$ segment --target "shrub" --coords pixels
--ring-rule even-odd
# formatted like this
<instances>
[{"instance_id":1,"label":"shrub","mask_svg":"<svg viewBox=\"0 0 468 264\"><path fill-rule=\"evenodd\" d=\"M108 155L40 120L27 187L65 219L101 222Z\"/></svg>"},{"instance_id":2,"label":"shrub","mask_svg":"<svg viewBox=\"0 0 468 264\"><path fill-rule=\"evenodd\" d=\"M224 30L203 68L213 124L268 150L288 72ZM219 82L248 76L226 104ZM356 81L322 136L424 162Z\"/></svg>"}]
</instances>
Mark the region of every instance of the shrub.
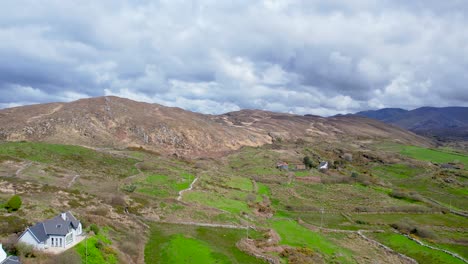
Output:
<instances>
[{"instance_id":1,"label":"shrub","mask_svg":"<svg viewBox=\"0 0 468 264\"><path fill-rule=\"evenodd\" d=\"M15 195L11 197L5 206L5 207L8 211L9 212L16 211L20 208L22 204L22 200L21 199L18 195Z\"/></svg>"},{"instance_id":2,"label":"shrub","mask_svg":"<svg viewBox=\"0 0 468 264\"><path fill-rule=\"evenodd\" d=\"M122 190L130 193L134 192L136 189L136 185L134 184L130 184L128 185L124 185L122 188Z\"/></svg>"},{"instance_id":3,"label":"shrub","mask_svg":"<svg viewBox=\"0 0 468 264\"><path fill-rule=\"evenodd\" d=\"M311 168L312 168L314 164L313 163L310 157L309 156L305 156L303 159L303 162L306 167L310 169Z\"/></svg>"},{"instance_id":4,"label":"shrub","mask_svg":"<svg viewBox=\"0 0 468 264\"><path fill-rule=\"evenodd\" d=\"M73 250L68 250L59 255L53 255L48 263L53 264L78 264L82 263L80 255L75 251Z\"/></svg>"},{"instance_id":5,"label":"shrub","mask_svg":"<svg viewBox=\"0 0 468 264\"><path fill-rule=\"evenodd\" d=\"M91 231L93 231L93 233L97 235L99 232L100 231L98 226L95 224L91 224L89 228L90 228Z\"/></svg>"},{"instance_id":6,"label":"shrub","mask_svg":"<svg viewBox=\"0 0 468 264\"><path fill-rule=\"evenodd\" d=\"M34 250L33 246L23 243L18 243L16 244L16 248L18 255L19 256L28 258L31 257L35 257Z\"/></svg>"}]
</instances>

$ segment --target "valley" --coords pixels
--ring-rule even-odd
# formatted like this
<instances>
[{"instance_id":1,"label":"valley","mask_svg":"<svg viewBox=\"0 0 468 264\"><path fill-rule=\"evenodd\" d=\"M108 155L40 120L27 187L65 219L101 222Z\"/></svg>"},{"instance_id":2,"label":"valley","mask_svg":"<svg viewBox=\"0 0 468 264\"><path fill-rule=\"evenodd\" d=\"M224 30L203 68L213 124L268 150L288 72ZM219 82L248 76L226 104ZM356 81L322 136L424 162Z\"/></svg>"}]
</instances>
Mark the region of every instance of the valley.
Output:
<instances>
[{"instance_id":1,"label":"valley","mask_svg":"<svg viewBox=\"0 0 468 264\"><path fill-rule=\"evenodd\" d=\"M464 263L468 255L466 238L468 223L463 215L467 210L466 169L441 169L440 164L449 162L466 165L468 155L445 149L430 149L387 142L372 141L358 146L344 144L337 146L324 142L309 142L297 140L280 142L260 147L244 147L219 158L183 158L160 154L140 148L95 150L76 146L26 142L6 142L0 144L1 169L0 196L3 202L15 192L24 200L21 209L16 212L1 211L2 222L15 223L1 226L4 246L29 225L65 210L72 210L88 229L90 225L97 225L101 230L98 235L89 230L89 246L95 248L87 263L215 263L349 263L372 263L377 260L383 263ZM300 171L284 171L276 168L276 162L301 163L305 156L311 157L316 166L320 160L328 160L332 165L328 171L319 171L314 168ZM36 252L33 257L23 257L23 263L55 263L57 258ZM407 238L406 234L427 244L457 254L458 258L443 252L424 247ZM64 253L76 252L83 262L82 243ZM302 180L311 176L321 180L312 182ZM378 246L377 242L384 244L388 249Z\"/></svg>"},{"instance_id":2,"label":"valley","mask_svg":"<svg viewBox=\"0 0 468 264\"><path fill-rule=\"evenodd\" d=\"M302 263L465 263L468 256L468 153L462 149L438 143L404 130L362 117L349 116L325 118L314 116L301 116L254 110L245 110L217 116L205 115L112 97L81 100L66 104L38 105L0 110L1 131L0 158L0 241L9 254L18 255L23 263ZM87 238L60 254L49 254L16 244L18 237L27 227L69 210L81 221ZM21 200L20 208L12 210L9 202L16 194Z\"/></svg>"}]
</instances>

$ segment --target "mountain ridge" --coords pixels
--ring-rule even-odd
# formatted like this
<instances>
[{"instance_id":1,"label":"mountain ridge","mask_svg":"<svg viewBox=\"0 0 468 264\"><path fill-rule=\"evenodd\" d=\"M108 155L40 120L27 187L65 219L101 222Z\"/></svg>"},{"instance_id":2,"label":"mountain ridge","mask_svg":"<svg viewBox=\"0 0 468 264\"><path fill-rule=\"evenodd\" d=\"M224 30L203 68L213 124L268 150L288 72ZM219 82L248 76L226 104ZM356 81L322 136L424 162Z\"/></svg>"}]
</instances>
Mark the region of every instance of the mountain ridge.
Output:
<instances>
[{"instance_id":1,"label":"mountain ridge","mask_svg":"<svg viewBox=\"0 0 468 264\"><path fill-rule=\"evenodd\" d=\"M187 155L202 155L238 149L243 146L259 146L272 143L278 140L295 140L301 138L316 140L336 141L348 138L354 139L359 138L365 139L382 138L427 146L432 143L428 140L399 128L366 118L355 116L331 117L305 116L258 110L243 110L217 115L207 115L189 111L179 108L134 101L119 97L108 96L83 99L67 103L51 103L17 107L0 110L0 140L17 141L21 140L71 144L96 147L142 147L157 151Z\"/></svg>"},{"instance_id":2,"label":"mountain ridge","mask_svg":"<svg viewBox=\"0 0 468 264\"><path fill-rule=\"evenodd\" d=\"M422 107L412 110L408 110L391 108L387 108L376 110L358 112L356 115L372 118L390 124L404 128L421 135L435 138L441 140L468 140L468 107L455 107Z\"/></svg>"}]
</instances>

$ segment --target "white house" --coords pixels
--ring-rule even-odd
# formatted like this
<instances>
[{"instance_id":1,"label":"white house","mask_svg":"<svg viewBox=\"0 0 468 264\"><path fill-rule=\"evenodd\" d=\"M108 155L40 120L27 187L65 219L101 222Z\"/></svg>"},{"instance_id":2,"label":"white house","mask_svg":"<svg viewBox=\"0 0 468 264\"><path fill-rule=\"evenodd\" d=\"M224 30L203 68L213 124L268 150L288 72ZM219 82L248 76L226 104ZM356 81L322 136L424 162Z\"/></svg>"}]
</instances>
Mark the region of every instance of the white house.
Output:
<instances>
[{"instance_id":1,"label":"white house","mask_svg":"<svg viewBox=\"0 0 468 264\"><path fill-rule=\"evenodd\" d=\"M321 162L318 167L319 170L327 170L328 168L328 162L326 161L322 162Z\"/></svg>"},{"instance_id":2,"label":"white house","mask_svg":"<svg viewBox=\"0 0 468 264\"><path fill-rule=\"evenodd\" d=\"M71 212L65 212L51 219L46 220L26 229L26 230L20 237L18 241L31 245L37 249L44 249L52 247L66 248L78 239L76 237L82 234L82 224L73 216Z\"/></svg>"},{"instance_id":3,"label":"white house","mask_svg":"<svg viewBox=\"0 0 468 264\"><path fill-rule=\"evenodd\" d=\"M18 258L19 257L13 256L7 256L6 252L3 249L2 244L0 244L0 264L21 264Z\"/></svg>"}]
</instances>

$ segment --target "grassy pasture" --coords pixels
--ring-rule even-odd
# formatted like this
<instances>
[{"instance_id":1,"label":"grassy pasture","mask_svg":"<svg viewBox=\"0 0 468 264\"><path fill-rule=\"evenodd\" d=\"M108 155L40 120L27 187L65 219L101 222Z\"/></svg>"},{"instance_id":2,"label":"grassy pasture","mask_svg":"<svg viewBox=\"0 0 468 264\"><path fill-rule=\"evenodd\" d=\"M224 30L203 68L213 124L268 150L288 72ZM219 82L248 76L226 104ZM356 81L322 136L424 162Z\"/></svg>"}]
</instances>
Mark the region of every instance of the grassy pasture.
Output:
<instances>
[{"instance_id":1,"label":"grassy pasture","mask_svg":"<svg viewBox=\"0 0 468 264\"><path fill-rule=\"evenodd\" d=\"M420 263L449 263L460 264L464 263L464 262L447 254L443 252L427 248L422 246L402 235L397 234L393 233L375 233L370 235L382 243L397 251L402 253L414 259Z\"/></svg>"},{"instance_id":2,"label":"grassy pasture","mask_svg":"<svg viewBox=\"0 0 468 264\"><path fill-rule=\"evenodd\" d=\"M176 197L181 190L188 188L191 182L195 177L194 175L187 173L183 172L181 173L171 173L171 175L155 174L151 174L147 175L144 179L140 180L135 183L137 187L136 191L144 194L152 196L161 198Z\"/></svg>"},{"instance_id":3,"label":"grassy pasture","mask_svg":"<svg viewBox=\"0 0 468 264\"><path fill-rule=\"evenodd\" d=\"M241 212L250 212L250 209L247 204L245 197L245 193L234 191L229 191L228 195L223 195L216 193L212 192L192 191L184 194L184 201L194 202L219 209L225 211L235 214L239 214Z\"/></svg>"},{"instance_id":4,"label":"grassy pasture","mask_svg":"<svg viewBox=\"0 0 468 264\"><path fill-rule=\"evenodd\" d=\"M185 225L165 224L158 223L151 226L151 231L150 236L145 248L145 263L169 263L173 264L186 263L200 264L219 263L236 263L243 264L264 263L264 262L242 252L235 245L237 241L246 236L246 231L230 229L189 226ZM254 231L250 230L250 235L258 235Z\"/></svg>"},{"instance_id":5,"label":"grassy pasture","mask_svg":"<svg viewBox=\"0 0 468 264\"><path fill-rule=\"evenodd\" d=\"M296 222L291 220L279 220L275 221L271 221L271 226L277 231L281 238L280 244L293 246L296 247L306 247L319 252L324 255L325 259L328 261L335 260L341 263L354 263L352 256L352 252L349 250L338 246L332 242L323 235L312 231L300 225Z\"/></svg>"}]
</instances>

